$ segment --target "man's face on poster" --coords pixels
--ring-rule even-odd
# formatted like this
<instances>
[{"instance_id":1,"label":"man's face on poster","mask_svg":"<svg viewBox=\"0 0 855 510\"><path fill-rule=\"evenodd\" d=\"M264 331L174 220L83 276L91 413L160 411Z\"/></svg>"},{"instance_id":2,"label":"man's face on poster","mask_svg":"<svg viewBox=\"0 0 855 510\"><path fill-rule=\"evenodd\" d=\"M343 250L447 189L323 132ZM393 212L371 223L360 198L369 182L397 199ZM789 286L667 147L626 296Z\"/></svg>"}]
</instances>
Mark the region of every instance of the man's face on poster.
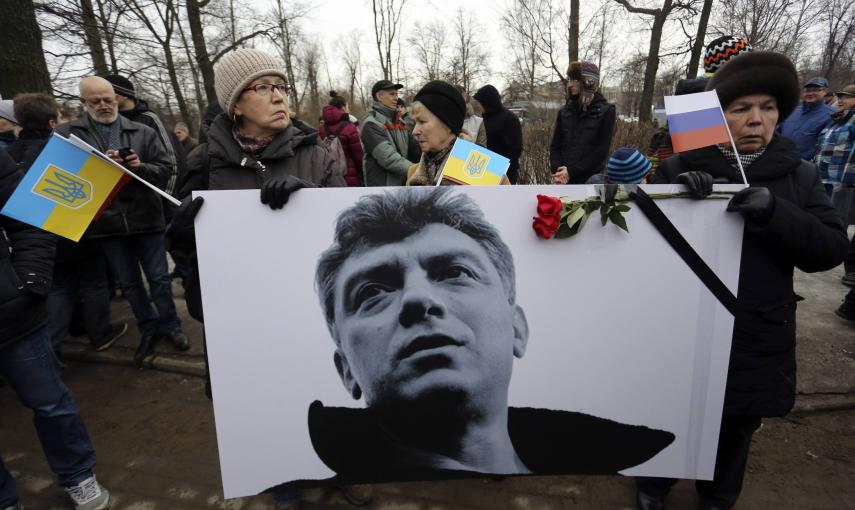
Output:
<instances>
[{"instance_id":1,"label":"man's face on poster","mask_svg":"<svg viewBox=\"0 0 855 510\"><path fill-rule=\"evenodd\" d=\"M335 356L336 366L346 387L355 399L362 393L369 407L396 404L449 394L488 399L503 398L506 404L513 359L524 355L528 334L524 313L520 307L511 303L496 267L485 248L468 235L444 224L431 224L400 241L358 249L344 262L334 284L334 334L338 346Z\"/></svg>"}]
</instances>

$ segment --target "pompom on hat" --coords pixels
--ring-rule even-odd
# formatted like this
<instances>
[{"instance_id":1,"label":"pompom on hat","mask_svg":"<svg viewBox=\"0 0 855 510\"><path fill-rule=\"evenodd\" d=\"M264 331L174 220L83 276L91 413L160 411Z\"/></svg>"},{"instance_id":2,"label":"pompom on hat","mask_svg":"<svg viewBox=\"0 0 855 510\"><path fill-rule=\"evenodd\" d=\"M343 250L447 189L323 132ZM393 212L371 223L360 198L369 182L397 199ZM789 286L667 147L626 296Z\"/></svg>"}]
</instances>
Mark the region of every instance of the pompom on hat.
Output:
<instances>
[{"instance_id":1,"label":"pompom on hat","mask_svg":"<svg viewBox=\"0 0 855 510\"><path fill-rule=\"evenodd\" d=\"M218 102L230 118L234 113L234 106L246 87L256 79L266 76L276 76L281 78L287 83L288 79L284 72L281 63L272 55L255 49L241 48L228 53L221 58L214 69L214 84Z\"/></svg>"},{"instance_id":2,"label":"pompom on hat","mask_svg":"<svg viewBox=\"0 0 855 510\"><path fill-rule=\"evenodd\" d=\"M620 184L635 184L640 183L652 168L652 163L637 150L625 147L620 147L613 153L608 162L607 169L607 175L609 183Z\"/></svg>"},{"instance_id":3,"label":"pompom on hat","mask_svg":"<svg viewBox=\"0 0 855 510\"><path fill-rule=\"evenodd\" d=\"M722 66L733 58L743 53L752 51L754 49L746 38L741 38L731 35L726 35L716 39L709 43L705 50L703 64L706 75L709 76L718 71Z\"/></svg>"},{"instance_id":4,"label":"pompom on hat","mask_svg":"<svg viewBox=\"0 0 855 510\"><path fill-rule=\"evenodd\" d=\"M707 91L715 90L724 109L737 98L755 94L768 94L776 99L780 120L788 117L798 105L801 97L801 89L797 72L792 62L785 56L779 53L758 51L741 54L733 58L710 78L706 86Z\"/></svg>"}]
</instances>

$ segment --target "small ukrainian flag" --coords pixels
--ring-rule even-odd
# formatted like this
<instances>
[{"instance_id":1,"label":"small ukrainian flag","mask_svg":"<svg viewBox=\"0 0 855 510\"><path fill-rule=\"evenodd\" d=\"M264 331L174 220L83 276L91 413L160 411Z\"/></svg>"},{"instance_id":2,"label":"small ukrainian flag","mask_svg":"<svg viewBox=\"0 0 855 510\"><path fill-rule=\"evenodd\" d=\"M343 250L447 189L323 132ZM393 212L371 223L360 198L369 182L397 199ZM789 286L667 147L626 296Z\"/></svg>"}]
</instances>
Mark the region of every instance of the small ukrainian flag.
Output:
<instances>
[{"instance_id":1,"label":"small ukrainian flag","mask_svg":"<svg viewBox=\"0 0 855 510\"><path fill-rule=\"evenodd\" d=\"M113 164L71 142L60 135L54 134L25 175L3 208L0 213L7 216L75 241L79 240L90 224L109 204L113 196L133 177Z\"/></svg>"},{"instance_id":2,"label":"small ukrainian flag","mask_svg":"<svg viewBox=\"0 0 855 510\"><path fill-rule=\"evenodd\" d=\"M509 159L473 143L458 138L455 143L443 168L441 181L446 180L454 184L475 185L500 185L509 167Z\"/></svg>"}]
</instances>

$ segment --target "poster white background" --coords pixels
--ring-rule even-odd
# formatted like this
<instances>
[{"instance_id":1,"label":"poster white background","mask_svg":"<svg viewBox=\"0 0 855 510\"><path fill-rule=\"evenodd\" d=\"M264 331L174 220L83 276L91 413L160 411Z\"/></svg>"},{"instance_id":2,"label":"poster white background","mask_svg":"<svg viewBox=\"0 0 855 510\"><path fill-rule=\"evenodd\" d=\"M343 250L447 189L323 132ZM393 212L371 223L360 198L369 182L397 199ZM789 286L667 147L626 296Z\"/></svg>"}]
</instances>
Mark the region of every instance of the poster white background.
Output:
<instances>
[{"instance_id":1,"label":"poster white background","mask_svg":"<svg viewBox=\"0 0 855 510\"><path fill-rule=\"evenodd\" d=\"M579 411L623 422L674 432L677 439L657 456L623 474L708 479L712 476L733 322L728 313L632 203L627 218L629 235L611 224L602 227L596 212L579 235L566 240L537 239L531 226L537 193L581 199L593 193L593 186L518 186L510 187L458 187L475 199L513 252L517 274L517 303L524 308L530 329L527 353L515 362L508 405ZM275 212L260 203L258 190L201 192L206 201L195 221L218 441L226 498L255 494L278 483L296 479L322 479L335 475L317 458L309 439L307 410L316 398L328 406L363 407L346 393L333 364L334 345L326 328L313 280L318 255L331 244L336 216L364 194L384 192L378 188L300 189L283 209ZM743 225L740 216L724 212L728 200L658 199L658 205L727 286L736 294ZM645 186L648 193L679 190L670 186Z\"/></svg>"}]
</instances>

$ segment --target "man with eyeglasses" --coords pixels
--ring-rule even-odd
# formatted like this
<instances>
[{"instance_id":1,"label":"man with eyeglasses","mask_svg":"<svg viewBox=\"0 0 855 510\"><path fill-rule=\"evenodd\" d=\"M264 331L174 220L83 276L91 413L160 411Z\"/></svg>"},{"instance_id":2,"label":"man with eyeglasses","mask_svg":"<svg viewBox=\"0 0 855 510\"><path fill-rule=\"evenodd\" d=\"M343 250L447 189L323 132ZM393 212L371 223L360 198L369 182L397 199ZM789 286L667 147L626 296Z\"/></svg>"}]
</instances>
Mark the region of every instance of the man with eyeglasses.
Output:
<instances>
[{"instance_id":1,"label":"man with eyeglasses","mask_svg":"<svg viewBox=\"0 0 855 510\"><path fill-rule=\"evenodd\" d=\"M397 113L398 91L404 86L387 80L380 80L373 85L372 92L373 104L364 121L361 133L361 139L365 149L363 169L366 186L400 186L404 184L411 164L418 162L421 156L421 151L407 124L401 121Z\"/></svg>"},{"instance_id":2,"label":"man with eyeglasses","mask_svg":"<svg viewBox=\"0 0 855 510\"><path fill-rule=\"evenodd\" d=\"M164 241L165 220L161 198L139 182L131 181L120 191L100 217L86 230L85 239L99 242L135 315L141 338L134 360L139 364L153 352L156 341L162 337L167 337L179 351L189 349L189 341L180 328L180 323L173 300ZM120 116L117 96L111 84L103 78L91 76L82 79L79 86L81 101L85 108L85 114L78 119L57 128L56 132L64 136L76 135L150 183L162 188L166 185L171 171L171 164L164 147L153 129ZM109 307L105 284L101 293L83 299L93 298ZM150 300L140 274L140 266L145 274L151 293Z\"/></svg>"}]
</instances>

